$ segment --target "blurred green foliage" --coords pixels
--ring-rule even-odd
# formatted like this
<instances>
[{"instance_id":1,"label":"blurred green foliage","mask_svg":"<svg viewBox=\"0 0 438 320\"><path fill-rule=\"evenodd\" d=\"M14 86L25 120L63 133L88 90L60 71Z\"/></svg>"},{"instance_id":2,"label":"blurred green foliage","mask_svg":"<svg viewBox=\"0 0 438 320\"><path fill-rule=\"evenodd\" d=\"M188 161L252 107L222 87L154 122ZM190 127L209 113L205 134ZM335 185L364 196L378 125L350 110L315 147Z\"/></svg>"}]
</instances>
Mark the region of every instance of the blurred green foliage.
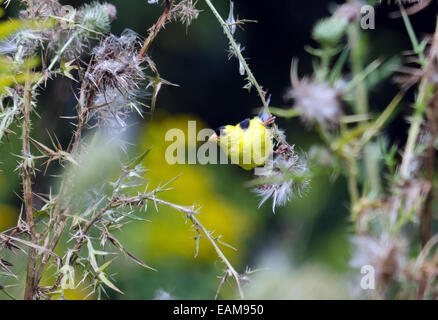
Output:
<instances>
[{"instance_id":1,"label":"blurred green foliage","mask_svg":"<svg viewBox=\"0 0 438 320\"><path fill-rule=\"evenodd\" d=\"M226 62L226 39L209 13L203 11L186 33L185 26L170 23L151 49L151 55L165 79L180 84L183 88L163 87L158 100L157 112L152 120L145 120L138 124L134 142L136 146L130 153L137 154L147 148L153 148L143 162L147 169L151 188L179 176L171 185L174 189L163 193L163 199L183 205L201 205L200 220L223 241L237 249L223 247L226 254L239 271L244 271L246 267L269 269L254 274L254 283L249 288L249 298L337 298L346 296L346 275L348 270L350 225L347 204L348 196L344 179L331 175L315 176L307 192L273 214L269 203L258 209L258 200L244 184L252 177L236 166L212 165L207 166L169 165L164 161L164 152L168 144L163 141L167 128L180 128L185 132L188 120L197 120L198 128L220 125L225 120L231 123L239 121L260 103L242 89L237 73L236 61ZM222 273L223 267L205 239L201 239L199 253L195 259L195 233L177 211L158 206L158 213L151 204L145 216L149 221L129 225L118 236L129 250L159 271L146 270L126 259L120 259L110 269L117 274L117 285L126 295L110 292L111 298L124 299L152 299L161 288L175 298L188 299L213 298L220 280L214 278ZM282 103L281 95L288 82L290 58L295 54L302 54L302 43L310 38L310 29L300 29L293 37L279 39L277 48L263 48L271 54L270 58L253 65L262 83L277 90L273 99L278 104ZM18 197L20 186L18 174L14 169L17 163L9 154L19 154L20 145L17 135L11 134L0 146L0 230L11 227L17 219L20 209ZM57 129L60 139L73 129L68 121L53 118L53 124L46 120L45 116L71 115L68 110L74 105L74 97L60 97L59 89L70 92L70 85L60 82L49 84L49 93L41 98L38 112L42 117L33 114L33 125L42 141L49 141L44 133L46 128ZM124 28L131 28L143 35L156 19L162 8L142 1L126 0L113 0L119 14L112 31L119 34ZM294 119L280 122L287 129L288 139L304 151L318 140ZM403 46L396 31L384 29L376 37L376 44L370 49L381 48L390 55ZM240 38L244 44L248 38L250 53L256 55L257 47L265 47L267 39L250 27ZM49 174L35 182L35 191L48 193L53 180ZM234 283L230 281L221 294L221 298L235 298ZM66 298L80 298L85 295L81 290L66 293ZM0 40L4 29L13 30L17 22L5 24L0 25ZM282 22L281 26L294 28L299 18ZM259 24L279 18L259 16L250 18L260 19ZM276 52L283 58L283 65L273 63ZM251 4L242 4L242 13L251 12ZM219 7L224 14L228 4L225 0ZM314 15L306 23L311 26L318 18ZM392 45L384 44L388 37L395 40ZM50 283L50 270L42 284ZM292 8L280 14L293 16ZM0 64L0 77L7 66ZM374 100L378 102L382 98L376 93ZM69 1L76 6L79 1Z\"/></svg>"}]
</instances>

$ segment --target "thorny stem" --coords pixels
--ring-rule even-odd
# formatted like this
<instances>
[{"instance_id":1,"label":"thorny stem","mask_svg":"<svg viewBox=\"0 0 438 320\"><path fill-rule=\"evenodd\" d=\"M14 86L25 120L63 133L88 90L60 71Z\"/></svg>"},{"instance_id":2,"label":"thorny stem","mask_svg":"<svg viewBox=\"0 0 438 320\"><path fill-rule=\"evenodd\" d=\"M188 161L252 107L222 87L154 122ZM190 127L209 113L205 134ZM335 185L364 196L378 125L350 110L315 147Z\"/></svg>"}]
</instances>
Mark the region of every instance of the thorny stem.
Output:
<instances>
[{"instance_id":1,"label":"thorny stem","mask_svg":"<svg viewBox=\"0 0 438 320\"><path fill-rule=\"evenodd\" d=\"M157 35L160 30L164 25L167 19L171 9L173 2L173 0L165 0L166 4L165 3L165 8L162 14L156 23L151 29L148 36L145 40L141 49L139 52L138 57L139 60L142 59L145 54L148 50L151 44Z\"/></svg>"},{"instance_id":2,"label":"thorny stem","mask_svg":"<svg viewBox=\"0 0 438 320\"><path fill-rule=\"evenodd\" d=\"M66 225L66 220L61 220L63 221L60 221L53 237L48 248L48 250L44 255L42 259L36 274L35 279L35 287L38 286L42 276L45 266L49 260L51 256L51 254L57 245L59 240Z\"/></svg>"},{"instance_id":3,"label":"thorny stem","mask_svg":"<svg viewBox=\"0 0 438 320\"><path fill-rule=\"evenodd\" d=\"M218 12L210 0L204 0L211 10L222 27L229 41L235 52L238 59L245 69L249 83L255 87L257 91L264 108L265 112L270 116L272 115L266 100L265 93L255 77L252 72L248 64L243 56L242 57L240 46L236 43L227 23L223 19ZM287 142L282 139L280 134L278 128L274 122L273 129L274 137L280 142L288 146Z\"/></svg>"},{"instance_id":4,"label":"thorny stem","mask_svg":"<svg viewBox=\"0 0 438 320\"><path fill-rule=\"evenodd\" d=\"M35 228L33 215L32 194L31 168L32 164L30 162L30 136L31 124L30 117L32 97L31 84L30 79L27 79L25 83L24 94L24 106L23 115L24 117L22 127L22 155L23 159L22 168L22 173L23 195L24 200L27 223L29 227L32 242L35 243L38 238ZM34 248L29 248L27 270L27 274L24 298L26 300L31 300L34 294L35 268L37 253ZM30 76L28 71L28 78Z\"/></svg>"},{"instance_id":5,"label":"thorny stem","mask_svg":"<svg viewBox=\"0 0 438 320\"><path fill-rule=\"evenodd\" d=\"M74 133L74 140L73 145L71 150L72 154L76 153L77 152L79 147L79 143L81 139L82 131L86 124L88 120L89 112L89 107L88 105L81 109L78 116L78 122L77 127Z\"/></svg>"},{"instance_id":6,"label":"thorny stem","mask_svg":"<svg viewBox=\"0 0 438 320\"><path fill-rule=\"evenodd\" d=\"M75 246L72 250L73 254L70 259L67 263L72 266L76 261L79 256L77 253L80 251L84 243L85 239L87 239L88 234L92 226L109 210L122 204L116 201L116 198L112 198L112 200L103 208L98 212L89 220L81 231L81 235L77 238ZM64 275L62 271L58 276L53 286L48 291L52 291L56 290Z\"/></svg>"}]
</instances>

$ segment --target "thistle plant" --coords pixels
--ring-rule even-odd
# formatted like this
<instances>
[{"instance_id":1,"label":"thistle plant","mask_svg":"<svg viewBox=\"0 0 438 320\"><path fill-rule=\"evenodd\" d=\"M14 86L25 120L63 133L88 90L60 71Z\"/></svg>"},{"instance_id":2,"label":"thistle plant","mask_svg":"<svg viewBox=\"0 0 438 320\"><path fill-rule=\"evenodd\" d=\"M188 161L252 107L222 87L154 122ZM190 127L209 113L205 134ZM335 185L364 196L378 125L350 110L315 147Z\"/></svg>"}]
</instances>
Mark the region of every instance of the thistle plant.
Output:
<instances>
[{"instance_id":1,"label":"thistle plant","mask_svg":"<svg viewBox=\"0 0 438 320\"><path fill-rule=\"evenodd\" d=\"M1 117L0 136L4 142L5 137L14 133L12 127L21 128L22 153L16 156L19 162L17 169L22 179L22 211L16 226L0 233L2 276L17 278L13 264L5 258L11 254L27 254L27 275L24 281L24 299L49 299L56 295L64 298L64 290L85 287L88 295L100 298L110 289L121 293L108 270L114 259L106 259L118 251L150 271L157 271L127 250L114 234L128 223L145 219L136 215L136 211L147 210L150 204L156 208L161 205L171 207L191 223L196 233L196 247L198 251L200 237L208 240L225 266L220 288L228 277L235 278L241 299L243 295L241 282L245 275L238 274L219 246L227 245L204 226L198 217L200 207L179 205L161 199L159 195L170 188L172 180L153 189L148 188L147 171L141 163L150 150L146 150L136 158L122 161L121 151L127 150L121 133L130 126L128 116L133 111L143 116L148 107L153 111L161 84L171 84L160 78L157 68L146 52L163 24L176 19L187 25L199 15L192 1L167 1L164 13L150 31L142 47L139 36L128 29L119 36L110 33L110 24L116 17L116 8L111 4L94 2L77 9L62 5L56 0L24 1L20 19L2 24L9 33L1 34L2 69L6 70L1 89ZM37 95L45 90L47 81L56 76L62 76L79 83L71 141L67 147L63 146L55 134L49 134L52 145L47 145L35 139L30 116L39 109ZM57 163L62 173L58 177L59 181L50 194L40 194L33 191L33 181ZM51 273L52 284L43 286L40 281ZM151 106L145 104L148 89L152 97ZM37 54L41 56L42 66L38 68ZM0 289L13 299L4 285ZM59 255L59 246L65 250ZM37 207L35 199L42 204Z\"/></svg>"},{"instance_id":2,"label":"thistle plant","mask_svg":"<svg viewBox=\"0 0 438 320\"><path fill-rule=\"evenodd\" d=\"M200 205L185 206L165 200L162 195L171 189L174 179L151 188L143 161L153 149L146 149L137 156L128 157L130 142L125 134L133 125L132 117L137 115L152 121L161 85L173 85L162 78L149 50L166 25L176 21L185 25L187 31L201 13L197 1L187 0L148 1L149 5L162 4L163 12L143 36L127 29L121 35L111 34L111 22L117 18L117 9L109 3L91 2L78 8L62 5L56 0L21 0L22 9L18 18L0 24L0 142L5 144L12 135L20 136L21 153L8 155L18 161L16 172L21 177L21 212L16 226L0 233L0 276L14 279L23 284L24 299L64 298L65 290L84 287L88 296L103 298L109 289L122 294L109 267L117 263L114 254L121 253L150 273L158 270L135 256L115 235L128 224L146 220L143 212L163 206L171 208L189 224L194 232L195 257L200 249L200 239L208 240L224 267L219 281L216 298L229 278L234 282L239 299L245 297L244 282L250 280L251 270L238 271L224 254L223 246L235 249L203 225ZM313 177L338 171L345 179L348 187L351 230L350 241L354 250L350 263L354 270L370 264L376 271L377 285L373 298L436 298L438 236L432 226L434 209L438 98L437 89L438 55L438 31L420 40L410 22L410 15L426 7L400 7L396 14L402 19L413 48L406 65L387 75L400 83L400 91L384 106L372 106L369 98L375 84L373 77L388 69L389 62L378 56L369 59L365 33L360 26L360 1L352 0L341 5L329 16L316 23L311 33L315 46L305 48L314 60L313 73L301 75L297 58L292 60L289 83L285 83L284 108L270 106L269 96L256 77L244 55L245 46L237 40L242 25L254 20L236 18L234 3L230 1L226 20L211 0L198 0L206 5L210 18L216 20L228 42L224 50L244 80L243 89L256 94L260 100L262 113L269 119L299 117L308 131L314 130L320 141L304 153L275 121L270 128L274 141L273 155L248 184L260 199L259 207L271 199L272 211L311 191ZM57 76L77 84L74 88L77 103L70 118L74 127L67 147L53 132L47 133L48 144L37 138L32 119L41 107L37 97L46 90L47 83ZM413 110L405 111L409 126L407 140L391 145L385 129L403 105L413 104ZM57 172L46 195L34 191L35 180L44 178L47 172ZM20 280L11 259L11 255L22 255L26 263L26 278ZM7 287L0 284L0 290L13 299ZM415 92L413 102L408 96L411 91Z\"/></svg>"}]
</instances>

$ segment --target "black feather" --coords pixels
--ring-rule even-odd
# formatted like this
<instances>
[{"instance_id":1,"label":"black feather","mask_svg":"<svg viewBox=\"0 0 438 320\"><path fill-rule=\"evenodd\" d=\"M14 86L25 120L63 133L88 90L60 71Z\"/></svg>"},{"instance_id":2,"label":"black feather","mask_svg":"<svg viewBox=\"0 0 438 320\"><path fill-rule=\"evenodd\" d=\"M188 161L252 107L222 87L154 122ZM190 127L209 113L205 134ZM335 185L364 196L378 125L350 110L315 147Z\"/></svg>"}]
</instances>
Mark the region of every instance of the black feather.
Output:
<instances>
[{"instance_id":1,"label":"black feather","mask_svg":"<svg viewBox=\"0 0 438 320\"><path fill-rule=\"evenodd\" d=\"M266 122L269 118L270 116L266 111L264 108L258 115L258 116L261 120L262 122Z\"/></svg>"},{"instance_id":2,"label":"black feather","mask_svg":"<svg viewBox=\"0 0 438 320\"><path fill-rule=\"evenodd\" d=\"M250 124L250 120L251 119L247 118L245 119L239 123L241 129L244 130L248 129Z\"/></svg>"},{"instance_id":3,"label":"black feather","mask_svg":"<svg viewBox=\"0 0 438 320\"><path fill-rule=\"evenodd\" d=\"M215 130L216 135L219 136L221 135L222 131L225 127L226 126L222 126L218 128Z\"/></svg>"}]
</instances>

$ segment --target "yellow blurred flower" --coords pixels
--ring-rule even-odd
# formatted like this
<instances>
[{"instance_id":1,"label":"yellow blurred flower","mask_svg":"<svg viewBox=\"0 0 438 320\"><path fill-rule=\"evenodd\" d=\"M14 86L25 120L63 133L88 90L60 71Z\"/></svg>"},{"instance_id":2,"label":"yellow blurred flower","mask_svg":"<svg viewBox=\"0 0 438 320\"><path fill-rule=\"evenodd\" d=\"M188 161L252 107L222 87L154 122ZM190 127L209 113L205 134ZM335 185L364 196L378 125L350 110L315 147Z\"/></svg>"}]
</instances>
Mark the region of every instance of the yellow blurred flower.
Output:
<instances>
[{"instance_id":1,"label":"yellow blurred flower","mask_svg":"<svg viewBox=\"0 0 438 320\"><path fill-rule=\"evenodd\" d=\"M152 150L144 160L144 166L149 170L147 176L150 181L150 190L158 185L166 182L180 175L171 185L173 189L159 194L161 198L177 204L189 206L193 204L201 206L199 218L209 231L214 231L213 236L222 236L220 240L238 249L238 253L227 246L220 245L227 257L236 262L244 250L243 241L249 234L253 224L244 208L231 203L223 196L217 192L213 176L211 171L212 167L197 165L180 164L170 165L165 160L165 149L174 142L165 142L166 131L173 128L181 129L187 135L187 127L188 121L197 120L197 131L205 127L201 121L185 115L172 116L162 113L155 115L154 120L148 124L144 133L140 138L139 144L144 148L152 146ZM158 213L150 210L147 218L153 223L136 224L131 231L142 236L136 239L143 248L143 252L148 262L155 261L177 255L193 259L195 251L195 232L181 214L173 209L158 205ZM208 240L202 238L200 242L198 259L205 260L217 260L217 256ZM154 204L150 204L150 209Z\"/></svg>"}]
</instances>

